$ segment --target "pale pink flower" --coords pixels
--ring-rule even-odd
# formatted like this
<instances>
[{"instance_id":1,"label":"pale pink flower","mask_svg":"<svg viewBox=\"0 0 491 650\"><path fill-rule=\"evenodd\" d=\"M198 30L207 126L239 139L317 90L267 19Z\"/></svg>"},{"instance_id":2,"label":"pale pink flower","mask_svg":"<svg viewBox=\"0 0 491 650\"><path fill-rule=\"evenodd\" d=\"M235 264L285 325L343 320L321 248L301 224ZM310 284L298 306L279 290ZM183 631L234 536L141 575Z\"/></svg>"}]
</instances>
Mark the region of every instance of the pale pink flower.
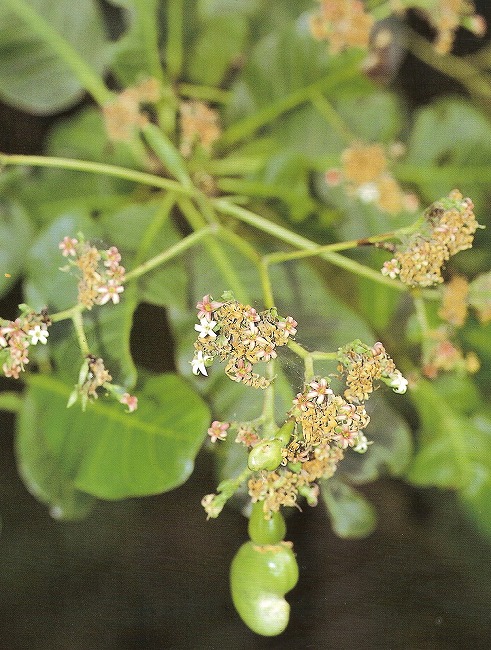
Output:
<instances>
[{"instance_id":1,"label":"pale pink flower","mask_svg":"<svg viewBox=\"0 0 491 650\"><path fill-rule=\"evenodd\" d=\"M63 240L59 244L59 248L61 251L63 256L67 257L76 255L76 249L75 247L78 243L78 239L72 238L65 236Z\"/></svg>"},{"instance_id":2,"label":"pale pink flower","mask_svg":"<svg viewBox=\"0 0 491 650\"><path fill-rule=\"evenodd\" d=\"M227 436L227 431L230 425L227 422L213 421L210 428L208 430L208 434L212 443L216 442L218 440L225 440Z\"/></svg>"},{"instance_id":3,"label":"pale pink flower","mask_svg":"<svg viewBox=\"0 0 491 650\"><path fill-rule=\"evenodd\" d=\"M210 295L205 295L202 300L197 303L196 307L198 310L198 318L200 319L205 318L212 321L212 312L222 306L223 304L222 302L214 301L212 300Z\"/></svg>"},{"instance_id":4,"label":"pale pink flower","mask_svg":"<svg viewBox=\"0 0 491 650\"><path fill-rule=\"evenodd\" d=\"M120 400L120 403L128 406L128 412L132 412L136 410L138 405L138 398L135 396L131 395L128 393L124 393Z\"/></svg>"},{"instance_id":5,"label":"pale pink flower","mask_svg":"<svg viewBox=\"0 0 491 650\"><path fill-rule=\"evenodd\" d=\"M318 381L312 381L309 385L312 390L307 393L307 398L316 400L317 404L322 404L326 397L333 394L333 391L329 387L327 379L323 378Z\"/></svg>"},{"instance_id":6,"label":"pale pink flower","mask_svg":"<svg viewBox=\"0 0 491 650\"><path fill-rule=\"evenodd\" d=\"M284 321L279 321L278 326L279 329L284 329L287 336L291 335L292 336L296 335L297 329L298 324L292 317L288 316Z\"/></svg>"},{"instance_id":7,"label":"pale pink flower","mask_svg":"<svg viewBox=\"0 0 491 650\"><path fill-rule=\"evenodd\" d=\"M103 305L112 300L113 304L118 304L120 300L119 294L124 291L124 287L111 278L106 284L98 288L98 292L102 295L101 296L98 301L98 305Z\"/></svg>"}]
</instances>

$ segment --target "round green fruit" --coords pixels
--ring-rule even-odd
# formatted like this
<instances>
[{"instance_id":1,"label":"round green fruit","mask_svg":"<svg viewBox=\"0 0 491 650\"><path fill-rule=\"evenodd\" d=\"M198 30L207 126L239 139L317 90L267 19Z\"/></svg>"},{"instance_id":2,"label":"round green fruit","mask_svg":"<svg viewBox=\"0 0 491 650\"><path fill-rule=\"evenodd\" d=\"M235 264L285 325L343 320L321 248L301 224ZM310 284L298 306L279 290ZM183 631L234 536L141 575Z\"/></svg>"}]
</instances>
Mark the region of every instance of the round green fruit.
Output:
<instances>
[{"instance_id":1,"label":"round green fruit","mask_svg":"<svg viewBox=\"0 0 491 650\"><path fill-rule=\"evenodd\" d=\"M283 632L288 624L290 611L290 606L284 597L296 584L298 580L298 565L294 554L290 546L285 543L261 546L247 541L239 549L232 562L230 576L231 592L234 605L237 611L244 622L253 632L265 636L274 636Z\"/></svg>"},{"instance_id":2,"label":"round green fruit","mask_svg":"<svg viewBox=\"0 0 491 650\"><path fill-rule=\"evenodd\" d=\"M280 465L282 458L282 444L280 440L274 439L264 440L254 446L249 453L248 460L248 466L250 470L255 471L265 470L269 471L273 471Z\"/></svg>"}]
</instances>

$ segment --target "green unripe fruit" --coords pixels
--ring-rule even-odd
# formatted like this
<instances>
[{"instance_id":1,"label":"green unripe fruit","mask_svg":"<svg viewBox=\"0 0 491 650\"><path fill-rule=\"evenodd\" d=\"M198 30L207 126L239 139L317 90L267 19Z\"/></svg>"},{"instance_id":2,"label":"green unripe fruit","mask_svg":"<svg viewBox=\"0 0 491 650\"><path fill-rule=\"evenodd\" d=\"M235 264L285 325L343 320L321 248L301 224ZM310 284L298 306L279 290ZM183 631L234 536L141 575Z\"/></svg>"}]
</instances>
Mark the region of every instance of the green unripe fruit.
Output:
<instances>
[{"instance_id":1,"label":"green unripe fruit","mask_svg":"<svg viewBox=\"0 0 491 650\"><path fill-rule=\"evenodd\" d=\"M270 440L263 440L253 447L250 452L248 458L248 466L250 470L255 471L265 470L269 471L273 471L280 465L282 458L282 445L281 440L272 439Z\"/></svg>"},{"instance_id":2,"label":"green unripe fruit","mask_svg":"<svg viewBox=\"0 0 491 650\"><path fill-rule=\"evenodd\" d=\"M249 536L254 543L261 545L276 544L283 540L286 533L286 525L283 515L279 512L274 512L269 520L264 518L263 502L259 501L252 505L252 510L248 525L248 532Z\"/></svg>"},{"instance_id":3,"label":"green unripe fruit","mask_svg":"<svg viewBox=\"0 0 491 650\"><path fill-rule=\"evenodd\" d=\"M274 636L284 632L289 620L290 606L283 596L297 584L299 572L295 556L290 546L284 543L271 546L262 546L256 545L252 542L246 542L240 548L232 561L230 579L232 597L235 608L246 625L255 633L265 636Z\"/></svg>"},{"instance_id":4,"label":"green unripe fruit","mask_svg":"<svg viewBox=\"0 0 491 650\"><path fill-rule=\"evenodd\" d=\"M275 434L273 438L280 440L284 448L289 444L295 425L295 420L289 420L282 425Z\"/></svg>"}]
</instances>

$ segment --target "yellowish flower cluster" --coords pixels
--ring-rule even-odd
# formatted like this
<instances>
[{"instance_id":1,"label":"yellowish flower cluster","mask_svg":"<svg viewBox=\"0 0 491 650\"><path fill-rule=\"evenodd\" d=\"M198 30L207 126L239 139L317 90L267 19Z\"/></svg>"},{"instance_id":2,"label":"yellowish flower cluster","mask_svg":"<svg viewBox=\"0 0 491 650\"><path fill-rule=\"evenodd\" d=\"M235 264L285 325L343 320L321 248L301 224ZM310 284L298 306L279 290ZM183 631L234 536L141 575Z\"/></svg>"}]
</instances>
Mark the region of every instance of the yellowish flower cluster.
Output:
<instances>
[{"instance_id":1,"label":"yellowish flower cluster","mask_svg":"<svg viewBox=\"0 0 491 650\"><path fill-rule=\"evenodd\" d=\"M332 55L351 47L368 49L370 34L374 21L372 16L364 11L364 4L359 0L319 0L321 5L316 13L310 17L310 30L313 37L317 40L327 40L329 44L329 50Z\"/></svg>"},{"instance_id":2,"label":"yellowish flower cluster","mask_svg":"<svg viewBox=\"0 0 491 650\"><path fill-rule=\"evenodd\" d=\"M200 323L194 327L200 333L195 343L195 356L192 362L193 372L207 374L206 368L216 356L223 361L228 361L224 371L233 380L257 388L266 388L271 381L253 372L253 366L259 362L273 360L277 355L276 348L286 344L290 336L295 336L297 323L290 317L281 320L274 309L258 312L251 306L242 304L235 300L220 302L214 301L207 295L197 305Z\"/></svg>"},{"instance_id":3,"label":"yellowish flower cluster","mask_svg":"<svg viewBox=\"0 0 491 650\"><path fill-rule=\"evenodd\" d=\"M20 372L25 371L25 366L29 361L28 355L29 347L38 343L45 344L49 335L48 328L51 324L49 316L44 312L38 313L28 312L12 321L2 321L0 328L0 358L3 362L2 369L6 377L18 379Z\"/></svg>"},{"instance_id":4,"label":"yellowish flower cluster","mask_svg":"<svg viewBox=\"0 0 491 650\"><path fill-rule=\"evenodd\" d=\"M374 203L381 210L390 214L396 214L405 209L414 209L414 200L413 195L406 195L388 169L389 162L385 151L381 144L367 144L360 142L355 142L341 153L341 170L330 169L326 174L326 181L328 185L336 185L343 181L347 192L365 203ZM398 150L398 146L393 149Z\"/></svg>"},{"instance_id":5,"label":"yellowish flower cluster","mask_svg":"<svg viewBox=\"0 0 491 650\"><path fill-rule=\"evenodd\" d=\"M478 36L483 36L486 28L484 20L479 16L475 16L475 7L472 0L436 0L433 7L427 12L428 18L437 31L437 35L434 45L435 50L441 54L445 54L451 51L457 29L463 24Z\"/></svg>"},{"instance_id":6,"label":"yellowish flower cluster","mask_svg":"<svg viewBox=\"0 0 491 650\"><path fill-rule=\"evenodd\" d=\"M144 103L154 103L159 99L160 95L158 82L154 79L148 79L140 84L126 89L119 94L115 100L107 104L103 108L103 114L107 133L110 140L126 142L131 141L134 136L136 131L147 123L148 119L147 115L141 112L140 105Z\"/></svg>"},{"instance_id":7,"label":"yellowish flower cluster","mask_svg":"<svg viewBox=\"0 0 491 650\"><path fill-rule=\"evenodd\" d=\"M283 448L281 466L272 472L262 471L257 473L249 480L248 489L253 502L262 501L266 519L283 506L295 506L299 494L307 495L309 504L315 505L316 481L329 478L335 473L339 461L343 459L346 449L350 448L360 453L366 452L369 444L363 431L371 420L363 405L373 390L373 381L378 380L385 382L397 392L404 393L408 383L397 369L381 343L377 343L371 348L358 340L338 351L339 368L346 385L344 397L335 394L326 378L313 380L296 397L288 414L290 421L294 423L292 435Z\"/></svg>"},{"instance_id":8,"label":"yellowish flower cluster","mask_svg":"<svg viewBox=\"0 0 491 650\"><path fill-rule=\"evenodd\" d=\"M442 318L452 325L460 327L465 323L468 313L468 302L469 284L466 278L455 274L451 279L443 288L442 304L438 314Z\"/></svg>"},{"instance_id":9,"label":"yellowish flower cluster","mask_svg":"<svg viewBox=\"0 0 491 650\"><path fill-rule=\"evenodd\" d=\"M125 279L125 269L120 264L121 256L117 248L113 246L106 250L99 250L87 242L66 236L59 245L62 255L68 258L70 264L61 270L69 271L73 267L77 267L81 273L78 285L78 302L90 310L94 304L103 305L111 301L115 304L120 302L120 294L124 291L123 283Z\"/></svg>"},{"instance_id":10,"label":"yellowish flower cluster","mask_svg":"<svg viewBox=\"0 0 491 650\"><path fill-rule=\"evenodd\" d=\"M457 370L469 373L474 373L478 371L480 367L480 363L476 354L472 352L465 355L460 347L449 339L451 332L444 326L434 330L429 333L429 346L425 353L422 370L424 375L430 379L435 379L438 375L440 371L448 372Z\"/></svg>"},{"instance_id":11,"label":"yellowish flower cluster","mask_svg":"<svg viewBox=\"0 0 491 650\"><path fill-rule=\"evenodd\" d=\"M424 218L419 231L407 238L397 250L393 259L386 262L382 269L382 273L392 278L399 276L402 282L413 287L426 287L443 282L442 271L445 262L459 251L467 249L472 246L474 235L479 225L473 212L473 204L470 198L464 198L458 190L453 190L448 197L432 204L424 214Z\"/></svg>"},{"instance_id":12,"label":"yellowish flower cluster","mask_svg":"<svg viewBox=\"0 0 491 650\"><path fill-rule=\"evenodd\" d=\"M193 100L194 101L183 102L180 107L180 120L181 142L180 149L183 156L188 157L190 156L195 146L199 143L206 152L210 151L213 144L219 137L221 133L218 114L216 111L208 107L205 103Z\"/></svg>"}]
</instances>

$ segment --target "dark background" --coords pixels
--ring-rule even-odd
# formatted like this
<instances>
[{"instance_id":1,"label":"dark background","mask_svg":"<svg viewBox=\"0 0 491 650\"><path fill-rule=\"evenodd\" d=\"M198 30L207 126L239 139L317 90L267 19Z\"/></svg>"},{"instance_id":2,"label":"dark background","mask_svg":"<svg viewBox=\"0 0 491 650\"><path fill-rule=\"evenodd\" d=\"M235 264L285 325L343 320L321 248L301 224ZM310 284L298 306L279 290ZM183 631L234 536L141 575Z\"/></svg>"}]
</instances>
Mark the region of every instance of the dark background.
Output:
<instances>
[{"instance_id":1,"label":"dark background","mask_svg":"<svg viewBox=\"0 0 491 650\"><path fill-rule=\"evenodd\" d=\"M0 412L0 513L2 520L0 543L0 648L12 650L103 650L305 648L418 650L487 649L491 647L491 547L464 517L453 494L434 490L416 490L397 480L378 480L363 491L377 507L380 522L377 531L366 540L354 542L338 539L332 532L322 505L289 518L287 538L294 542L300 568L300 581L288 598L293 608L288 630L277 639L258 638L244 626L233 609L228 590L228 568L235 551L246 538L246 520L229 508L218 519L207 523L199 499L216 488L209 456L202 452L191 480L178 490L156 497L113 503L101 503L86 521L65 524L51 519L46 509L30 496L18 477L13 448L13 417ZM44 135L55 118L33 117L0 105L0 150L15 153L41 153ZM411 57L405 57L393 82L415 106L442 94L461 91L453 82L425 68ZM148 326L134 329L133 350L142 365L150 366L144 350L152 349L152 357L164 360L154 370L170 369L172 352L164 346L165 315L145 306L137 314ZM12 316L21 300L18 290L0 303L1 316ZM473 50L477 43L462 32L456 47L459 52ZM415 15L410 20L421 33L429 30ZM491 20L489 2L478 7ZM1 381L1 388L12 390L12 382ZM149 318L155 323L155 331L148 331Z\"/></svg>"}]
</instances>

